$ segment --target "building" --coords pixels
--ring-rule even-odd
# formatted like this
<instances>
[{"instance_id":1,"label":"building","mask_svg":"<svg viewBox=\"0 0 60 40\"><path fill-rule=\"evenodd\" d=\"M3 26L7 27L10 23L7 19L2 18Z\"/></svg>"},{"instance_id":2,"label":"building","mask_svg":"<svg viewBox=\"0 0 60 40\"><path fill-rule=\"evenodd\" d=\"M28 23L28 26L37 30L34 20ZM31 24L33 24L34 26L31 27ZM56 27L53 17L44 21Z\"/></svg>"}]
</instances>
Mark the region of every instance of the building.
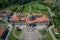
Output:
<instances>
[{"instance_id":1,"label":"building","mask_svg":"<svg viewBox=\"0 0 60 40\"><path fill-rule=\"evenodd\" d=\"M39 24L43 25L41 24L45 25L49 24L50 20L45 14L32 14L32 12L28 13L30 14L16 14L16 13L12 16L11 17L9 20L11 21L9 22L12 22L14 24L27 24L36 23L37 25L41 25Z\"/></svg>"},{"instance_id":2,"label":"building","mask_svg":"<svg viewBox=\"0 0 60 40\"><path fill-rule=\"evenodd\" d=\"M0 40L5 40L5 39L7 35L9 30L7 28L1 27L0 28Z\"/></svg>"},{"instance_id":3,"label":"building","mask_svg":"<svg viewBox=\"0 0 60 40\"><path fill-rule=\"evenodd\" d=\"M57 28L55 28L53 29L55 34L60 34L60 30Z\"/></svg>"},{"instance_id":4,"label":"building","mask_svg":"<svg viewBox=\"0 0 60 40\"><path fill-rule=\"evenodd\" d=\"M3 19L1 18L6 19L10 16L13 15L13 14L11 10L3 10L1 11L0 12L0 19Z\"/></svg>"}]
</instances>

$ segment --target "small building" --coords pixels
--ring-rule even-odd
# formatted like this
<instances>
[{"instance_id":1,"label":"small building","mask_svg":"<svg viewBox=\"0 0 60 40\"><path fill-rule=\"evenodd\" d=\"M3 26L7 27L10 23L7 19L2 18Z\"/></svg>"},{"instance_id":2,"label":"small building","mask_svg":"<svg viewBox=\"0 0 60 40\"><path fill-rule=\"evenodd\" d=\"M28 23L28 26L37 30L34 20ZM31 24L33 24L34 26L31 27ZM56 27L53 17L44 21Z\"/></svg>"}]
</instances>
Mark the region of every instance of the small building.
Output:
<instances>
[{"instance_id":1,"label":"small building","mask_svg":"<svg viewBox=\"0 0 60 40\"><path fill-rule=\"evenodd\" d=\"M5 40L6 37L9 31L7 28L1 27L0 28L0 40Z\"/></svg>"},{"instance_id":2,"label":"small building","mask_svg":"<svg viewBox=\"0 0 60 40\"><path fill-rule=\"evenodd\" d=\"M4 18L2 19L8 19L8 17L13 15L12 11L10 10L3 10L1 11L0 12L0 19Z\"/></svg>"},{"instance_id":3,"label":"small building","mask_svg":"<svg viewBox=\"0 0 60 40\"><path fill-rule=\"evenodd\" d=\"M53 29L55 34L60 34L60 30L57 28L55 28Z\"/></svg>"}]
</instances>

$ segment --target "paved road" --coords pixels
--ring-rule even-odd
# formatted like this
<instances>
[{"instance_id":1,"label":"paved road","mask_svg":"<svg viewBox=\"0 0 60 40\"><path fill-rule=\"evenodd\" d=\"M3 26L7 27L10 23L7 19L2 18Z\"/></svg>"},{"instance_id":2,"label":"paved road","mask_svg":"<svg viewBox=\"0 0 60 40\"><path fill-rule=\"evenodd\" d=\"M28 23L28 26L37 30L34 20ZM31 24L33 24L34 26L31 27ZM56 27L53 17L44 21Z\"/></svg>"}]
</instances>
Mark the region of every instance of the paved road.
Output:
<instances>
[{"instance_id":1,"label":"paved road","mask_svg":"<svg viewBox=\"0 0 60 40\"><path fill-rule=\"evenodd\" d=\"M50 33L53 39L53 40L57 40L51 30L53 27L54 29L54 25L50 27L49 30Z\"/></svg>"},{"instance_id":2,"label":"paved road","mask_svg":"<svg viewBox=\"0 0 60 40\"><path fill-rule=\"evenodd\" d=\"M52 31L51 30L53 27L54 29L54 21L53 20L51 10L50 12L51 9L47 7L49 12L52 19L53 24L49 29L49 31L53 39L53 40L57 40L54 35Z\"/></svg>"},{"instance_id":3,"label":"paved road","mask_svg":"<svg viewBox=\"0 0 60 40\"><path fill-rule=\"evenodd\" d=\"M40 35L38 31L34 30L36 31L29 30L31 31L27 31L27 29L24 29L21 35L19 35L19 40L21 39L24 40L42 40L42 36Z\"/></svg>"}]
</instances>

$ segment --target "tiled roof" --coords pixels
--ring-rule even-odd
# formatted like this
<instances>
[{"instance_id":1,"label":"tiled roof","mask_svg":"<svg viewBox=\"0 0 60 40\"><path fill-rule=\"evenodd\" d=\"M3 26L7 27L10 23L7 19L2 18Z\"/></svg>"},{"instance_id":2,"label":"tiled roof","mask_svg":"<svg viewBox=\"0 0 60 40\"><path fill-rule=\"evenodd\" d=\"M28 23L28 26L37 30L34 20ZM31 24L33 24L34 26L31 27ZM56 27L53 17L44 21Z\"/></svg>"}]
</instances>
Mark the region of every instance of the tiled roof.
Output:
<instances>
[{"instance_id":1,"label":"tiled roof","mask_svg":"<svg viewBox=\"0 0 60 40\"><path fill-rule=\"evenodd\" d=\"M26 18L22 18L20 19L26 21Z\"/></svg>"},{"instance_id":2,"label":"tiled roof","mask_svg":"<svg viewBox=\"0 0 60 40\"><path fill-rule=\"evenodd\" d=\"M5 28L1 27L0 28L0 36L2 36L2 35L5 30Z\"/></svg>"},{"instance_id":3,"label":"tiled roof","mask_svg":"<svg viewBox=\"0 0 60 40\"><path fill-rule=\"evenodd\" d=\"M18 15L18 14L14 14L11 19L10 19L15 21L15 20L18 21L21 20L27 22L27 23L33 23L33 22L42 22L42 21L47 21L47 20L50 21L50 19L45 15L44 14L33 14L33 16L35 17L35 20L30 20L27 18L26 15L22 15L22 16L25 16L25 17L20 17L21 15ZM28 15L27 15L28 16ZM36 16L36 17L35 16Z\"/></svg>"},{"instance_id":4,"label":"tiled roof","mask_svg":"<svg viewBox=\"0 0 60 40\"><path fill-rule=\"evenodd\" d=\"M26 22L31 23L36 22L40 22L44 21L49 20L47 16L45 15L40 16L42 17L36 17L35 20L31 21L33 20L30 20L26 19ZM35 16L36 16L36 15L35 14Z\"/></svg>"},{"instance_id":5,"label":"tiled roof","mask_svg":"<svg viewBox=\"0 0 60 40\"><path fill-rule=\"evenodd\" d=\"M19 15L18 14L14 14L11 19L12 20L19 21L20 19Z\"/></svg>"},{"instance_id":6,"label":"tiled roof","mask_svg":"<svg viewBox=\"0 0 60 40\"><path fill-rule=\"evenodd\" d=\"M5 16L9 15L12 11L10 10L3 10L0 12L0 16Z\"/></svg>"},{"instance_id":7,"label":"tiled roof","mask_svg":"<svg viewBox=\"0 0 60 40\"><path fill-rule=\"evenodd\" d=\"M54 28L54 32L57 32L57 34L60 30L58 28Z\"/></svg>"}]
</instances>

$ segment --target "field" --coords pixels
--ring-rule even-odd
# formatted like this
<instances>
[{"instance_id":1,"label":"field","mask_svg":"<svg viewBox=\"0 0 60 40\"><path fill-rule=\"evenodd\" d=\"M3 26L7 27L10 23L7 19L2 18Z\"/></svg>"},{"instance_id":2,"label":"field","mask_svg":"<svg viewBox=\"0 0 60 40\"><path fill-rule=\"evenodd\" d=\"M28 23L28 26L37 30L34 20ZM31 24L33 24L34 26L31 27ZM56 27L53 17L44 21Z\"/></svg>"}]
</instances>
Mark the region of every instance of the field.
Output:
<instances>
[{"instance_id":1,"label":"field","mask_svg":"<svg viewBox=\"0 0 60 40\"><path fill-rule=\"evenodd\" d=\"M8 40L18 40L18 39L14 37L13 32L15 26L13 26L12 30L9 36L8 35ZM17 36L20 35L21 31L16 31L15 29L15 33Z\"/></svg>"}]
</instances>

